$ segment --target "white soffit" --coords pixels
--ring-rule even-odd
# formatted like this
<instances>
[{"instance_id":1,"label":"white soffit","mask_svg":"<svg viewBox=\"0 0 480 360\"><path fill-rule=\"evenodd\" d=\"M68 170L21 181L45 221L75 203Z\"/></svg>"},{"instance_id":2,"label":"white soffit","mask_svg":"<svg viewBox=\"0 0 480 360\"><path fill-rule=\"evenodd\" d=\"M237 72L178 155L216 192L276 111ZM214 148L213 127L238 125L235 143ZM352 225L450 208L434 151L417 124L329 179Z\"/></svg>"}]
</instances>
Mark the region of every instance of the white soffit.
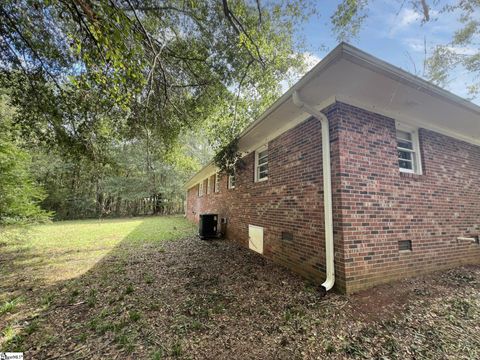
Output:
<instances>
[{"instance_id":1,"label":"white soffit","mask_svg":"<svg viewBox=\"0 0 480 360\"><path fill-rule=\"evenodd\" d=\"M456 101L431 92L420 86L413 86L407 81L402 81L392 78L395 75L388 76L382 71L368 68L343 58L310 81L301 91L302 97L308 102L315 104L321 104L324 95L321 89L326 88L335 95L336 99L364 108L369 111L378 112L388 116L447 134L472 143L480 145L480 107L465 101L466 105Z\"/></svg>"}]
</instances>

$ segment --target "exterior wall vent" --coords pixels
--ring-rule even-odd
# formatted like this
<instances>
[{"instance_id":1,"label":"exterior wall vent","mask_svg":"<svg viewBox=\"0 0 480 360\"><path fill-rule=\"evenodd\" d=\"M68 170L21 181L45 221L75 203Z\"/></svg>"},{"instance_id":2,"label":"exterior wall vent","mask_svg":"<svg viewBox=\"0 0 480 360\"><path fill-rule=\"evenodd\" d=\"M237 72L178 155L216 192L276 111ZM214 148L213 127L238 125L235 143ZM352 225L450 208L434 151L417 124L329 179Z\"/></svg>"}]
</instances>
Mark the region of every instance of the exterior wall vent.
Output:
<instances>
[{"instance_id":1,"label":"exterior wall vent","mask_svg":"<svg viewBox=\"0 0 480 360\"><path fill-rule=\"evenodd\" d=\"M288 232L282 231L281 235L281 239L285 241L293 241L293 234L290 232Z\"/></svg>"},{"instance_id":2,"label":"exterior wall vent","mask_svg":"<svg viewBox=\"0 0 480 360\"><path fill-rule=\"evenodd\" d=\"M399 251L412 251L412 241L410 240L400 240L402 241L398 241Z\"/></svg>"}]
</instances>

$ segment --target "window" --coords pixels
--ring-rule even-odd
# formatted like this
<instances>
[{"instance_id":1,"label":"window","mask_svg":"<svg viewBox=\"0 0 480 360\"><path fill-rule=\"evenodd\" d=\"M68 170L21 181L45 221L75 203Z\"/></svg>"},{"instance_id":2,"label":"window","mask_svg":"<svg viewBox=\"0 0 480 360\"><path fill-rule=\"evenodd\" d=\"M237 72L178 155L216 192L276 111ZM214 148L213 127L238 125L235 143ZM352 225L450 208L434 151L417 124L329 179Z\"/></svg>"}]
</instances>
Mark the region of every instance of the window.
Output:
<instances>
[{"instance_id":1,"label":"window","mask_svg":"<svg viewBox=\"0 0 480 360\"><path fill-rule=\"evenodd\" d=\"M207 179L207 194L210 194L211 192L211 179L210 175Z\"/></svg>"},{"instance_id":2,"label":"window","mask_svg":"<svg viewBox=\"0 0 480 360\"><path fill-rule=\"evenodd\" d=\"M233 189L235 188L236 180L235 174L231 175L229 175L228 178L228 187L229 189Z\"/></svg>"},{"instance_id":3,"label":"window","mask_svg":"<svg viewBox=\"0 0 480 360\"><path fill-rule=\"evenodd\" d=\"M199 197L203 196L204 192L204 181L202 180L199 184L198 192L198 196L201 196Z\"/></svg>"},{"instance_id":4,"label":"window","mask_svg":"<svg viewBox=\"0 0 480 360\"><path fill-rule=\"evenodd\" d=\"M255 182L267 180L268 178L268 148L269 147L265 146L256 151L255 154Z\"/></svg>"},{"instance_id":5,"label":"window","mask_svg":"<svg viewBox=\"0 0 480 360\"><path fill-rule=\"evenodd\" d=\"M421 161L419 147L418 134L417 130L408 129L401 126L397 126L396 136L397 140L397 145L398 159L399 167L401 172L420 174L422 173L421 165Z\"/></svg>"},{"instance_id":6,"label":"window","mask_svg":"<svg viewBox=\"0 0 480 360\"><path fill-rule=\"evenodd\" d=\"M220 177L218 173L216 173L215 176L214 190L217 194L220 190Z\"/></svg>"}]
</instances>

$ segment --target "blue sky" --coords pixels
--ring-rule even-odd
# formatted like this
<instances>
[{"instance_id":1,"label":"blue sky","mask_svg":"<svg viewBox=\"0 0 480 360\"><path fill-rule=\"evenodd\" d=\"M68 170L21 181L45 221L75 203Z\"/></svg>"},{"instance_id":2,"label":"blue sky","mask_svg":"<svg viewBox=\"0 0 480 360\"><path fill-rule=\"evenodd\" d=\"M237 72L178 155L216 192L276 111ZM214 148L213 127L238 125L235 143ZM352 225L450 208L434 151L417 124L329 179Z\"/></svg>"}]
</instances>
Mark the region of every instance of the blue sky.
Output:
<instances>
[{"instance_id":1,"label":"blue sky","mask_svg":"<svg viewBox=\"0 0 480 360\"><path fill-rule=\"evenodd\" d=\"M357 37L347 42L379 58L395 65L418 76L423 76L424 50L424 38L427 45L427 51L437 44L444 44L449 42L453 33L459 27L456 14L437 14L433 11L431 15L433 20L422 25L422 15L414 11L408 1L396 0L373 0L371 4L370 14ZM318 61L336 46L338 42L331 30L330 16L340 1L328 0L319 2L319 16L311 19L300 31L306 38L312 65ZM472 76L462 71L456 71L454 79L445 88L450 91L465 98L469 97L465 84ZM466 47L458 50L469 54L476 49ZM476 99L476 103L480 104L480 99Z\"/></svg>"}]
</instances>

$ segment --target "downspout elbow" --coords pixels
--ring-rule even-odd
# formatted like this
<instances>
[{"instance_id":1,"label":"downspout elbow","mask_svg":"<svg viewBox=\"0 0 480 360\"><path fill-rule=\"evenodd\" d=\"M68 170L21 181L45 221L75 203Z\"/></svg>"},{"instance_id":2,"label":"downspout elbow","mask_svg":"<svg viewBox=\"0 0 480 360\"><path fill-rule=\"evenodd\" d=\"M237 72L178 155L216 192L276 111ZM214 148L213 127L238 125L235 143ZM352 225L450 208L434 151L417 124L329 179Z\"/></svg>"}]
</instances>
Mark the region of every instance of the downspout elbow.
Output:
<instances>
[{"instance_id":1,"label":"downspout elbow","mask_svg":"<svg viewBox=\"0 0 480 360\"><path fill-rule=\"evenodd\" d=\"M325 115L307 103L303 101L297 91L294 91L292 95L292 100L294 104L317 119L321 122L322 140L323 176L324 200L325 239L326 267L326 279L321 286L324 293L333 288L335 282L334 259L333 223L332 191L331 184L331 172L330 149L329 120Z\"/></svg>"}]
</instances>

